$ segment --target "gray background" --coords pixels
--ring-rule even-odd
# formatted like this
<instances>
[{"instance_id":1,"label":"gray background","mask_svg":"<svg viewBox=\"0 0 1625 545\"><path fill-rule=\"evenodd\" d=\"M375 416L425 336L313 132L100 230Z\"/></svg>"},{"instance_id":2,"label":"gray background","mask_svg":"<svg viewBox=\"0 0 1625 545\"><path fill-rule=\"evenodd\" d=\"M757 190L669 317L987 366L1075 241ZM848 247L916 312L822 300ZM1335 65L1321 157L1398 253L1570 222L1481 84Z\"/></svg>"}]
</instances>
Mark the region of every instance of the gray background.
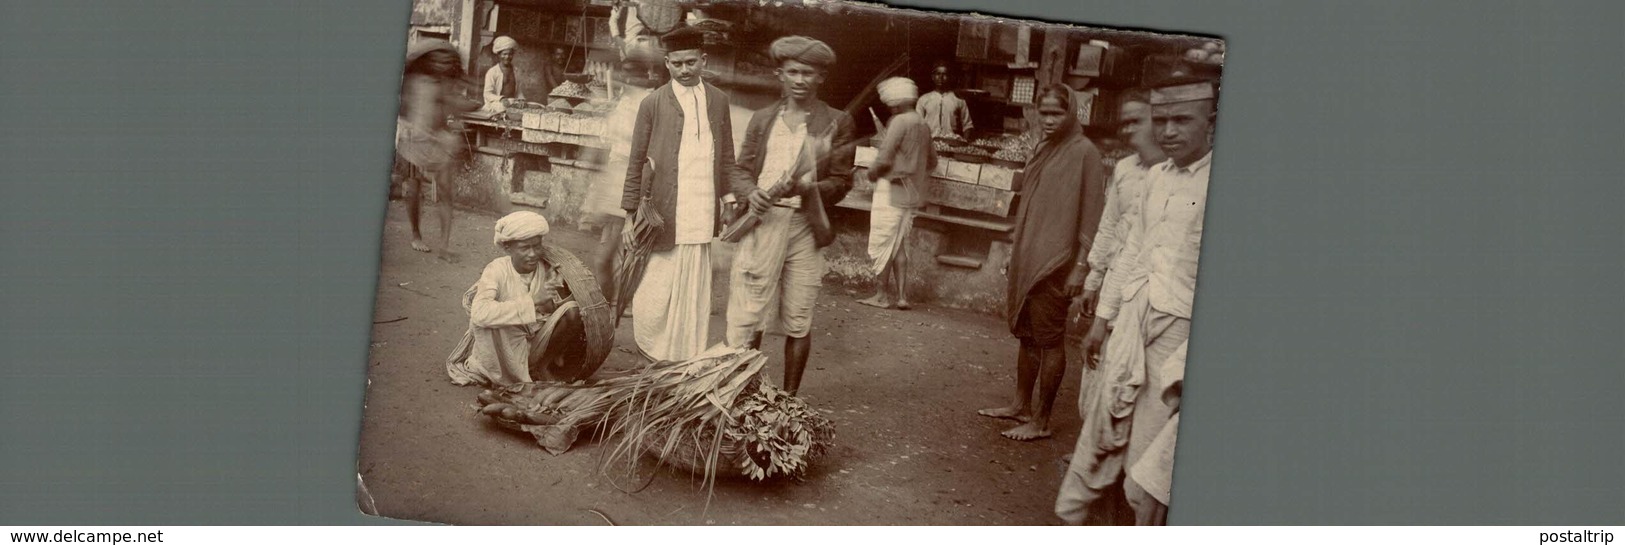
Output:
<instances>
[{"instance_id":1,"label":"gray background","mask_svg":"<svg viewBox=\"0 0 1625 545\"><path fill-rule=\"evenodd\" d=\"M1003 15L1219 35L1229 41L1222 103L1171 524L1625 524L1625 222L1625 176L1621 170L1625 11L1619 3L1158 1L1076 2L913 0L916 8L998 8ZM354 461L408 1L195 2L6 2L0 12L0 280L0 524L373 524L353 507Z\"/></svg>"}]
</instances>

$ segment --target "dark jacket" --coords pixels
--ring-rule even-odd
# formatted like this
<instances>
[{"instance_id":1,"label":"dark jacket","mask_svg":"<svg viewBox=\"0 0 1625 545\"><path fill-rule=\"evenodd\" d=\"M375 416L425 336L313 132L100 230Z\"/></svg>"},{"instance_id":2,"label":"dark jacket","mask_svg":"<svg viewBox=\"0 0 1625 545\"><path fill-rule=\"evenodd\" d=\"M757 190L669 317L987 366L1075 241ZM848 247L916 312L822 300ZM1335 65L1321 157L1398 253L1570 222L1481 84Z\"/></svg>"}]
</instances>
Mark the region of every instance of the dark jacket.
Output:
<instances>
[{"instance_id":1,"label":"dark jacket","mask_svg":"<svg viewBox=\"0 0 1625 545\"><path fill-rule=\"evenodd\" d=\"M816 166L815 185L824 206L827 210L843 199L852 187L852 173L857 142L853 119L847 114L818 100L810 109L807 124L809 138L831 133L831 146L829 154L820 160ZM770 135L772 126L785 102L781 100L754 113L748 125L731 178L735 198L744 201L758 187L758 179L767 154L763 148ZM815 233L821 248L829 243L829 233ZM812 204L811 199L803 198L801 213L806 213Z\"/></svg>"},{"instance_id":2,"label":"dark jacket","mask_svg":"<svg viewBox=\"0 0 1625 545\"><path fill-rule=\"evenodd\" d=\"M651 205L665 223L655 237L653 251L666 251L675 247L675 230L678 156L684 122L684 114L672 88L673 83L668 83L649 94L640 104L633 132L621 206L631 220L645 195L649 196ZM702 81L707 99L707 112L713 141L715 194L719 199L728 192L729 172L734 161L733 134L728 96L718 88ZM720 232L721 215L718 209L713 234ZM645 170L652 159L654 169Z\"/></svg>"}]
</instances>

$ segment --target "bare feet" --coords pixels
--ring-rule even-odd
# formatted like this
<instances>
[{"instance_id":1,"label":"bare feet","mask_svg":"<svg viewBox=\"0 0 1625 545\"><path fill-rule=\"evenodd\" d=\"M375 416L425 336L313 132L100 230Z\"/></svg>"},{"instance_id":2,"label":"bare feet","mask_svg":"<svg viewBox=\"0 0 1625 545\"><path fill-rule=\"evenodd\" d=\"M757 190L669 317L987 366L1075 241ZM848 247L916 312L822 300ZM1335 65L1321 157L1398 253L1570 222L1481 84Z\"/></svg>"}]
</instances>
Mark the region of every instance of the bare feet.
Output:
<instances>
[{"instance_id":1,"label":"bare feet","mask_svg":"<svg viewBox=\"0 0 1625 545\"><path fill-rule=\"evenodd\" d=\"M978 410L977 414L982 416L994 418L1015 420L1021 422L1026 423L1031 421L1031 416L1027 414L1025 409L1013 407L1002 407Z\"/></svg>"},{"instance_id":2,"label":"bare feet","mask_svg":"<svg viewBox=\"0 0 1625 545\"><path fill-rule=\"evenodd\" d=\"M1017 427L1002 432L1001 435L1007 438L1019 441L1030 441L1047 438L1052 435L1051 431L1033 422L1027 422Z\"/></svg>"},{"instance_id":3,"label":"bare feet","mask_svg":"<svg viewBox=\"0 0 1625 545\"><path fill-rule=\"evenodd\" d=\"M896 308L899 310L906 311L911 309L912 305L905 300L899 300L896 305Z\"/></svg>"},{"instance_id":4,"label":"bare feet","mask_svg":"<svg viewBox=\"0 0 1625 545\"><path fill-rule=\"evenodd\" d=\"M426 253L431 251L430 247L426 244L419 238L414 238L411 242L411 248L419 252L424 252Z\"/></svg>"},{"instance_id":5,"label":"bare feet","mask_svg":"<svg viewBox=\"0 0 1625 545\"><path fill-rule=\"evenodd\" d=\"M878 294L874 296L866 299L861 299L857 301L860 304L883 309L889 309L893 307L890 300L881 295Z\"/></svg>"},{"instance_id":6,"label":"bare feet","mask_svg":"<svg viewBox=\"0 0 1625 545\"><path fill-rule=\"evenodd\" d=\"M437 254L438 259L447 263L454 264L458 263L461 260L459 255L448 250L445 250Z\"/></svg>"}]
</instances>

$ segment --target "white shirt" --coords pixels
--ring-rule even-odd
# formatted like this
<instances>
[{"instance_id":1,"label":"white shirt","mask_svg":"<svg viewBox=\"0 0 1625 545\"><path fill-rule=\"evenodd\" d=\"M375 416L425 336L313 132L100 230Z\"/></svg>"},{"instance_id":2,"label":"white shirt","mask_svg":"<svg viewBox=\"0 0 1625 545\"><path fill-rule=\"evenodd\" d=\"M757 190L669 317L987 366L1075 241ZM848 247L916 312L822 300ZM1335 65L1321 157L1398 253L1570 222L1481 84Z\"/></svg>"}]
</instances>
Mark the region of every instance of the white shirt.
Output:
<instances>
[{"instance_id":1,"label":"white shirt","mask_svg":"<svg viewBox=\"0 0 1625 545\"><path fill-rule=\"evenodd\" d=\"M1105 192L1106 198L1098 230L1087 257L1090 270L1085 282L1085 290L1101 290L1108 271L1120 252L1129 221L1139 214L1143 201L1145 181L1152 165L1142 163L1140 156L1136 154L1118 161L1115 166Z\"/></svg>"},{"instance_id":2,"label":"white shirt","mask_svg":"<svg viewBox=\"0 0 1625 545\"><path fill-rule=\"evenodd\" d=\"M683 128L680 141L677 170L678 178L675 230L677 244L708 244L713 237L716 202L714 151L713 137L708 121L708 106L703 84L687 87L674 81L671 86L683 112Z\"/></svg>"},{"instance_id":3,"label":"white shirt","mask_svg":"<svg viewBox=\"0 0 1625 545\"><path fill-rule=\"evenodd\" d=\"M1161 312L1183 318L1190 318L1195 286L1212 154L1207 155L1185 167L1175 166L1171 159L1151 168L1147 181L1141 214L1133 221L1122 251L1137 256L1126 274L1121 296L1125 300L1130 299L1142 289L1148 289L1151 307Z\"/></svg>"},{"instance_id":4,"label":"white shirt","mask_svg":"<svg viewBox=\"0 0 1625 545\"><path fill-rule=\"evenodd\" d=\"M501 102L502 98L501 91L506 82L506 74L500 64L489 69L484 80L483 96L485 109L500 112L507 110ZM517 99L524 100L525 98L516 81L515 91Z\"/></svg>"},{"instance_id":5,"label":"white shirt","mask_svg":"<svg viewBox=\"0 0 1625 545\"><path fill-rule=\"evenodd\" d=\"M781 110L771 127L770 134L762 146L766 153L758 180L759 187L764 190L770 190L786 177L788 173L792 171L804 145L807 134L807 124L803 123L799 128L793 128L785 121ZM779 199L778 205L795 208L800 207L800 196Z\"/></svg>"},{"instance_id":6,"label":"white shirt","mask_svg":"<svg viewBox=\"0 0 1625 545\"><path fill-rule=\"evenodd\" d=\"M960 137L972 130L973 125L967 103L952 92L931 91L920 97L916 105L916 110L925 118L927 125L931 127L933 136L941 137L950 136Z\"/></svg>"}]
</instances>

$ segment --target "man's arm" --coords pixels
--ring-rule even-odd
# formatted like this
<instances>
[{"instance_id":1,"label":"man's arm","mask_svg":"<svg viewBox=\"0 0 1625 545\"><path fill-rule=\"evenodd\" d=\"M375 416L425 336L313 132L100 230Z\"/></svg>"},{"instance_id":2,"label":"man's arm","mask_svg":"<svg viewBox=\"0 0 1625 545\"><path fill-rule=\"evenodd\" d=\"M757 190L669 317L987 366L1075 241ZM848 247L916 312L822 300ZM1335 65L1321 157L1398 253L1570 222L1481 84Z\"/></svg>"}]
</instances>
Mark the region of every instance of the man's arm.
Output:
<instances>
[{"instance_id":1,"label":"man's arm","mask_svg":"<svg viewBox=\"0 0 1625 545\"><path fill-rule=\"evenodd\" d=\"M486 73L484 80L483 96L485 105L500 101L502 97L500 93L503 83L503 75L499 67L494 67Z\"/></svg>"},{"instance_id":2,"label":"man's arm","mask_svg":"<svg viewBox=\"0 0 1625 545\"><path fill-rule=\"evenodd\" d=\"M854 124L850 116L842 112L836 112L835 130L832 136L826 175L815 183L824 203L833 204L844 198L852 185L851 179L857 142Z\"/></svg>"},{"instance_id":3,"label":"man's arm","mask_svg":"<svg viewBox=\"0 0 1625 545\"><path fill-rule=\"evenodd\" d=\"M758 118L763 116L762 112L756 112L748 123L745 136L730 172L731 189L737 199L744 200L757 190L758 186L757 179L758 173L754 171L762 144L761 140L763 130Z\"/></svg>"},{"instance_id":4,"label":"man's arm","mask_svg":"<svg viewBox=\"0 0 1625 545\"><path fill-rule=\"evenodd\" d=\"M970 112L968 107L968 103L962 99L958 99L955 114L961 130L960 135L963 136L967 135L974 127Z\"/></svg>"},{"instance_id":5,"label":"man's arm","mask_svg":"<svg viewBox=\"0 0 1625 545\"><path fill-rule=\"evenodd\" d=\"M535 322L537 318L535 306L535 302L527 298L511 301L496 301L497 283L493 263L484 271L475 286L473 299L469 309L471 324L477 327L488 328L527 325Z\"/></svg>"},{"instance_id":6,"label":"man's arm","mask_svg":"<svg viewBox=\"0 0 1625 545\"><path fill-rule=\"evenodd\" d=\"M1077 293L1082 291L1088 273L1089 265L1087 258L1093 246L1093 236L1098 231L1104 204L1105 175L1101 152L1093 146L1088 145L1082 158L1083 169L1080 192L1082 196L1080 204L1082 208L1079 225L1078 242L1075 258L1079 267L1075 267L1068 282L1069 289L1075 286Z\"/></svg>"},{"instance_id":7,"label":"man's arm","mask_svg":"<svg viewBox=\"0 0 1625 545\"><path fill-rule=\"evenodd\" d=\"M1101 289L1106 272L1122 245L1118 232L1122 213L1122 204L1119 200L1117 192L1125 172L1125 163L1120 163L1113 173L1105 191L1104 203L1097 231L1092 246L1087 254L1087 261L1091 269L1085 282L1085 290L1096 291Z\"/></svg>"},{"instance_id":8,"label":"man's arm","mask_svg":"<svg viewBox=\"0 0 1625 545\"><path fill-rule=\"evenodd\" d=\"M876 181L886 178L891 172L894 166L896 154L901 142L903 129L899 124L894 122L887 128L877 152L868 172L868 176L871 181Z\"/></svg>"},{"instance_id":9,"label":"man's arm","mask_svg":"<svg viewBox=\"0 0 1625 545\"><path fill-rule=\"evenodd\" d=\"M643 178L644 168L648 158L649 141L651 137L656 94L650 94L640 103L630 144L629 159L623 185L621 208L629 213L636 211L640 204L644 182Z\"/></svg>"}]
</instances>

